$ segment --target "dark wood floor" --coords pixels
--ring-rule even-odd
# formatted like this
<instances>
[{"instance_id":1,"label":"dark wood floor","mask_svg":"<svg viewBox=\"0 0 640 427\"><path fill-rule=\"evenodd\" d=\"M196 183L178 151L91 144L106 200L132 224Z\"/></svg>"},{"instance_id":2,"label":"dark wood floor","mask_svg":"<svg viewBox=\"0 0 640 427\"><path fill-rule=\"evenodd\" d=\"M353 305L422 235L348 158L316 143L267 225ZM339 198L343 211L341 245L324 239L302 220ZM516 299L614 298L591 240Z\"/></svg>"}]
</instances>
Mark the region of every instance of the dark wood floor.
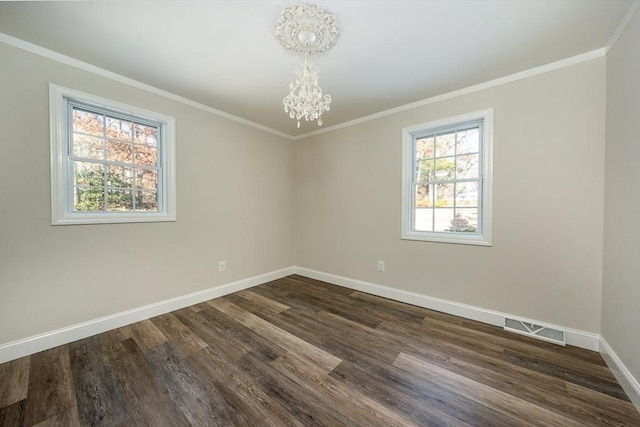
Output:
<instances>
[{"instance_id":1,"label":"dark wood floor","mask_svg":"<svg viewBox=\"0 0 640 427\"><path fill-rule=\"evenodd\" d=\"M0 426L62 425L239 426L445 425L458 426L514 426L527 425L560 426L617 425L640 426L640 416L597 353L571 347L565 348L505 332L499 328L400 303L297 276L289 277L0 365Z\"/></svg>"}]
</instances>

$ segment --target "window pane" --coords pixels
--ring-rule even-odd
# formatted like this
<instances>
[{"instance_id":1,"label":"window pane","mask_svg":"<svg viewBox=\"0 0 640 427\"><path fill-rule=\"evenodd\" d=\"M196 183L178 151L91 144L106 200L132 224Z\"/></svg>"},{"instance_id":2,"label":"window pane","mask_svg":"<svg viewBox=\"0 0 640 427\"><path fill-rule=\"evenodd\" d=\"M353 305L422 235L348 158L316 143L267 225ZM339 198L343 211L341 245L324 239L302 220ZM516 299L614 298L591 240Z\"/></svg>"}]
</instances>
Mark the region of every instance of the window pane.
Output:
<instances>
[{"instance_id":1,"label":"window pane","mask_svg":"<svg viewBox=\"0 0 640 427\"><path fill-rule=\"evenodd\" d=\"M100 160L104 160L104 140L101 138L93 137L81 134L73 133L73 156Z\"/></svg>"},{"instance_id":2,"label":"window pane","mask_svg":"<svg viewBox=\"0 0 640 427\"><path fill-rule=\"evenodd\" d=\"M89 134L103 136L104 134L104 115L73 108L73 132L81 132Z\"/></svg>"},{"instance_id":3,"label":"window pane","mask_svg":"<svg viewBox=\"0 0 640 427\"><path fill-rule=\"evenodd\" d=\"M419 208L426 207L433 207L433 185L417 185L415 195L415 206Z\"/></svg>"},{"instance_id":4,"label":"window pane","mask_svg":"<svg viewBox=\"0 0 640 427\"><path fill-rule=\"evenodd\" d=\"M434 230L432 231L438 232L453 231L454 208L444 208L439 209L435 208L434 211L435 220L434 223Z\"/></svg>"},{"instance_id":5,"label":"window pane","mask_svg":"<svg viewBox=\"0 0 640 427\"><path fill-rule=\"evenodd\" d=\"M124 143L112 140L108 140L106 145L107 147L107 160L109 161L125 163L133 163L132 152L132 147L131 143Z\"/></svg>"},{"instance_id":6,"label":"window pane","mask_svg":"<svg viewBox=\"0 0 640 427\"><path fill-rule=\"evenodd\" d=\"M455 162L455 157L448 157L446 158L439 158L435 160L435 180L441 181L446 180L454 180Z\"/></svg>"},{"instance_id":7,"label":"window pane","mask_svg":"<svg viewBox=\"0 0 640 427\"><path fill-rule=\"evenodd\" d=\"M133 122L106 116L106 132L108 138L116 139L125 142L132 142L132 123Z\"/></svg>"},{"instance_id":8,"label":"window pane","mask_svg":"<svg viewBox=\"0 0 640 427\"><path fill-rule=\"evenodd\" d=\"M455 232L478 233L478 212L477 208L469 209L471 208L462 208L456 210L455 221Z\"/></svg>"},{"instance_id":9,"label":"window pane","mask_svg":"<svg viewBox=\"0 0 640 427\"><path fill-rule=\"evenodd\" d=\"M74 189L74 210L78 211L90 212L105 211L104 192L104 187L76 187Z\"/></svg>"},{"instance_id":10,"label":"window pane","mask_svg":"<svg viewBox=\"0 0 640 427\"><path fill-rule=\"evenodd\" d=\"M425 138L416 140L416 159L418 160L428 158L432 158L435 156L434 137Z\"/></svg>"},{"instance_id":11,"label":"window pane","mask_svg":"<svg viewBox=\"0 0 640 427\"><path fill-rule=\"evenodd\" d=\"M104 168L102 164L91 163L87 162L74 161L74 185L87 186L104 186Z\"/></svg>"},{"instance_id":12,"label":"window pane","mask_svg":"<svg viewBox=\"0 0 640 427\"><path fill-rule=\"evenodd\" d=\"M435 141L436 151L436 156L439 157L451 156L455 155L455 133L450 133L446 134L437 136Z\"/></svg>"},{"instance_id":13,"label":"window pane","mask_svg":"<svg viewBox=\"0 0 640 427\"><path fill-rule=\"evenodd\" d=\"M457 154L477 153L479 150L479 128L458 132L458 141Z\"/></svg>"},{"instance_id":14,"label":"window pane","mask_svg":"<svg viewBox=\"0 0 640 427\"><path fill-rule=\"evenodd\" d=\"M158 164L158 149L150 146L142 145L135 145L135 163L137 164L155 166Z\"/></svg>"},{"instance_id":15,"label":"window pane","mask_svg":"<svg viewBox=\"0 0 640 427\"><path fill-rule=\"evenodd\" d=\"M457 172L456 179L474 179L479 177L479 154L472 154L470 155L462 155L457 157Z\"/></svg>"},{"instance_id":16,"label":"window pane","mask_svg":"<svg viewBox=\"0 0 640 427\"><path fill-rule=\"evenodd\" d=\"M158 176L158 172L155 170L138 169L136 173L136 187L151 190L156 190L158 185L158 181L157 180Z\"/></svg>"},{"instance_id":17,"label":"window pane","mask_svg":"<svg viewBox=\"0 0 640 427\"><path fill-rule=\"evenodd\" d=\"M131 190L108 189L108 211L129 211L133 210L133 199Z\"/></svg>"},{"instance_id":18,"label":"window pane","mask_svg":"<svg viewBox=\"0 0 640 427\"><path fill-rule=\"evenodd\" d=\"M133 186L133 168L109 165L107 168L107 186L110 187L129 188Z\"/></svg>"},{"instance_id":19,"label":"window pane","mask_svg":"<svg viewBox=\"0 0 640 427\"><path fill-rule=\"evenodd\" d=\"M421 160L417 162L416 167L416 176L415 178L416 182L427 182L435 180L434 169L434 162L433 158L428 160Z\"/></svg>"},{"instance_id":20,"label":"window pane","mask_svg":"<svg viewBox=\"0 0 640 427\"><path fill-rule=\"evenodd\" d=\"M134 140L136 144L144 144L149 145L155 147L157 146L157 128L140 124L135 124L134 129Z\"/></svg>"},{"instance_id":21,"label":"window pane","mask_svg":"<svg viewBox=\"0 0 640 427\"><path fill-rule=\"evenodd\" d=\"M153 191L136 191L136 211L158 211L157 192Z\"/></svg>"},{"instance_id":22,"label":"window pane","mask_svg":"<svg viewBox=\"0 0 640 427\"><path fill-rule=\"evenodd\" d=\"M467 182L463 183L456 183L456 206L476 207L478 204L478 182Z\"/></svg>"},{"instance_id":23,"label":"window pane","mask_svg":"<svg viewBox=\"0 0 640 427\"><path fill-rule=\"evenodd\" d=\"M414 225L413 229L416 231L433 231L433 209L429 208L416 208L414 212Z\"/></svg>"},{"instance_id":24,"label":"window pane","mask_svg":"<svg viewBox=\"0 0 640 427\"><path fill-rule=\"evenodd\" d=\"M454 183L449 183L447 184L437 184L435 187L435 207L454 207Z\"/></svg>"}]
</instances>

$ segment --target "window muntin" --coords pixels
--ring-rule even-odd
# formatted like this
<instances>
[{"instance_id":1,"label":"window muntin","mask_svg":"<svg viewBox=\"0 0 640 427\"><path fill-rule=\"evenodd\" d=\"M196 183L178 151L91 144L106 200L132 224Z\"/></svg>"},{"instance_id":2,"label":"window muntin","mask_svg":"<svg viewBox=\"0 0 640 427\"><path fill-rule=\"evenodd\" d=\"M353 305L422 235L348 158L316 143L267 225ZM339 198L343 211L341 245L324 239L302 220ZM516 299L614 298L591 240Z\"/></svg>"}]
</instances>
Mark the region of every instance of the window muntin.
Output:
<instances>
[{"instance_id":1,"label":"window muntin","mask_svg":"<svg viewBox=\"0 0 640 427\"><path fill-rule=\"evenodd\" d=\"M443 121L435 122L403 129L403 176L403 221L402 238L407 239L485 245L490 245L491 157L491 110L488 110Z\"/></svg>"},{"instance_id":2,"label":"window muntin","mask_svg":"<svg viewBox=\"0 0 640 427\"><path fill-rule=\"evenodd\" d=\"M166 116L56 86L51 84L52 182L52 225L66 224L124 222L175 221L175 200L174 119Z\"/></svg>"},{"instance_id":3,"label":"window muntin","mask_svg":"<svg viewBox=\"0 0 640 427\"><path fill-rule=\"evenodd\" d=\"M159 197L162 193L161 182L158 178L162 171L159 157L162 123L144 121L133 116L109 112L76 102L68 101L70 137L68 138L69 148L69 183L73 197L68 199L71 203L70 209L75 212L159 212Z\"/></svg>"}]
</instances>

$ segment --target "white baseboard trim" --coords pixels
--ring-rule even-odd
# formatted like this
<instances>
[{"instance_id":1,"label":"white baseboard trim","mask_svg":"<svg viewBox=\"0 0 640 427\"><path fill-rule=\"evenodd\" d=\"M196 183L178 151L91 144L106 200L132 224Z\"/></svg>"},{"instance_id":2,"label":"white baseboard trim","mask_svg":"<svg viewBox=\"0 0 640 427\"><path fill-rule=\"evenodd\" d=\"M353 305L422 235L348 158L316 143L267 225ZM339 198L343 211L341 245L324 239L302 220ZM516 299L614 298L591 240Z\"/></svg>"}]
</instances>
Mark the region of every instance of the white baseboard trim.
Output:
<instances>
[{"instance_id":1,"label":"white baseboard trim","mask_svg":"<svg viewBox=\"0 0 640 427\"><path fill-rule=\"evenodd\" d=\"M640 382L631 373L603 337L600 337L600 352L607 365L610 369L634 405L640 413Z\"/></svg>"},{"instance_id":2,"label":"white baseboard trim","mask_svg":"<svg viewBox=\"0 0 640 427\"><path fill-rule=\"evenodd\" d=\"M2 363L84 338L179 309L285 277L292 274L296 274L386 298L497 326L503 326L505 316L518 317L512 315L403 290L295 266L251 277L216 287L151 304L51 331L0 345L0 363ZM599 352L601 340L599 335L554 325L546 324L564 330L567 344ZM631 376L625 368L624 372Z\"/></svg>"},{"instance_id":3,"label":"white baseboard trim","mask_svg":"<svg viewBox=\"0 0 640 427\"><path fill-rule=\"evenodd\" d=\"M111 315L69 326L15 341L0 345L0 363L2 363L84 338L156 316L252 287L294 274L294 267L289 267L283 269L255 276L219 286L139 307Z\"/></svg>"},{"instance_id":4,"label":"white baseboard trim","mask_svg":"<svg viewBox=\"0 0 640 427\"><path fill-rule=\"evenodd\" d=\"M296 274L382 297L438 311L497 326L503 327L505 317L515 317L523 319L519 316L495 311L447 300L367 282L296 266L294 270ZM532 323L541 324L565 331L566 344L594 351L599 351L600 335L538 321L534 319L529 319Z\"/></svg>"}]
</instances>

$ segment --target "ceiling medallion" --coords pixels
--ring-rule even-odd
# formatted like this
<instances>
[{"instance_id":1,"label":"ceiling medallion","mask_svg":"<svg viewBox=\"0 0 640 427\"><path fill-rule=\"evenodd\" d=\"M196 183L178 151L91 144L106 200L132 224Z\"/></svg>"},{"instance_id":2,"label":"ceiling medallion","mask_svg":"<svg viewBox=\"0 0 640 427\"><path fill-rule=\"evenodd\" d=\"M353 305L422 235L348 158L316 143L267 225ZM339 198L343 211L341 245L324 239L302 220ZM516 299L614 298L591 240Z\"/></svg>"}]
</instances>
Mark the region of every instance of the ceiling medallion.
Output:
<instances>
[{"instance_id":1,"label":"ceiling medallion","mask_svg":"<svg viewBox=\"0 0 640 427\"><path fill-rule=\"evenodd\" d=\"M290 94L283 99L284 109L292 119L296 119L298 128L300 127L300 120L316 121L320 127L322 123L321 116L325 111L329 111L331 99L330 95L324 95L318 83L318 69L313 67L309 59L309 55L326 52L333 47L339 34L334 15L322 10L318 5L301 4L296 6L286 8L282 10L281 16L276 25L275 35L284 47L292 52L306 54L302 69L295 72L296 76L295 83L290 83Z\"/></svg>"}]
</instances>

